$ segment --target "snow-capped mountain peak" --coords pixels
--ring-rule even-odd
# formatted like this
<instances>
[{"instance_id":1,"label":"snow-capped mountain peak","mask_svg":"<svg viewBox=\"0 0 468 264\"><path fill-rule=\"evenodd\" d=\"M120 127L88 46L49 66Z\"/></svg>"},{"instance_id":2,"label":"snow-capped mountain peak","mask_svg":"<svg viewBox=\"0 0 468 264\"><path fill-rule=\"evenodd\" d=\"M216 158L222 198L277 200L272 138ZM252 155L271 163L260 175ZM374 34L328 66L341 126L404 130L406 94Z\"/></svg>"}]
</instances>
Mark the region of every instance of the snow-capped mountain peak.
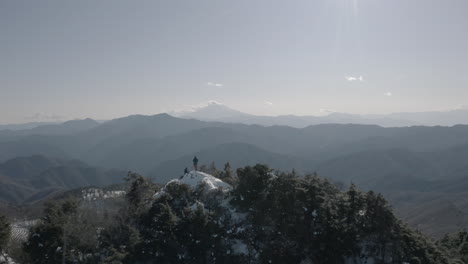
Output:
<instances>
[{"instance_id":1,"label":"snow-capped mountain peak","mask_svg":"<svg viewBox=\"0 0 468 264\"><path fill-rule=\"evenodd\" d=\"M180 111L171 113L171 115L178 117L185 118L192 118L200 120L213 121L220 121L226 119L238 118L242 117L246 117L250 116L250 115L237 110L231 108L223 104L216 101L209 101L208 103L199 106L193 107L189 110Z\"/></svg>"}]
</instances>

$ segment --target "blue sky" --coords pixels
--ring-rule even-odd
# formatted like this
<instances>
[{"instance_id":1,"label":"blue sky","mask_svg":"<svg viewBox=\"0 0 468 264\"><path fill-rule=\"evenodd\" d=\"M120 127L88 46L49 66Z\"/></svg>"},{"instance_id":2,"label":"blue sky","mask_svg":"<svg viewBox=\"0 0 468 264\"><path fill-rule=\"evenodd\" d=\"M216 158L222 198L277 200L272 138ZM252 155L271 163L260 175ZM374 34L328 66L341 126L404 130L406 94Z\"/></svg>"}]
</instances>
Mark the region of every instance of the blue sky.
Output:
<instances>
[{"instance_id":1,"label":"blue sky","mask_svg":"<svg viewBox=\"0 0 468 264\"><path fill-rule=\"evenodd\" d=\"M468 15L468 0L299 0L295 1L211 0L124 1L116 0L45 1L2 0L0 4L0 123L13 123L81 118L107 119L132 114L152 114L185 108L214 100L245 112L266 115L293 114L318 114L321 110L363 114L456 109L468 101Z\"/></svg>"}]
</instances>

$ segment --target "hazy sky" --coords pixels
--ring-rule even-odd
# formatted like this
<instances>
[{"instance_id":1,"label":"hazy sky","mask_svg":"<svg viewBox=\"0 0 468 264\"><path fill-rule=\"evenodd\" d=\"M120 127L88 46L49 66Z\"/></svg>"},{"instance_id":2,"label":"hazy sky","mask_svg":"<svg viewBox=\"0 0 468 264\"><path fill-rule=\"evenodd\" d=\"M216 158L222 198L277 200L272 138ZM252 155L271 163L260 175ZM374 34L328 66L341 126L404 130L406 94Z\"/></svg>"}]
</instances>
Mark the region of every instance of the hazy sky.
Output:
<instances>
[{"instance_id":1,"label":"hazy sky","mask_svg":"<svg viewBox=\"0 0 468 264\"><path fill-rule=\"evenodd\" d=\"M152 114L201 104L212 99L245 112L268 115L287 114L316 114L327 110L354 113L380 113L450 109L468 104L468 0L323 0L265 1L247 0L126 1L110 0L43 1L1 0L0 5L0 123L10 123L91 117L105 119L133 114Z\"/></svg>"}]
</instances>

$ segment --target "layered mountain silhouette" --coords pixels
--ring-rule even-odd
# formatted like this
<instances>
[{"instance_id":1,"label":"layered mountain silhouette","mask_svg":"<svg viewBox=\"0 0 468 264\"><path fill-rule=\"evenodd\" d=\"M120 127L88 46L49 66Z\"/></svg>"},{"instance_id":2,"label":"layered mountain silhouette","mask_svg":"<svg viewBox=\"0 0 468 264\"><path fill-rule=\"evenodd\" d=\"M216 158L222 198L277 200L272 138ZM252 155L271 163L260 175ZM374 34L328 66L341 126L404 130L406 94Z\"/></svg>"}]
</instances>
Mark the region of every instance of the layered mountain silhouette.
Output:
<instances>
[{"instance_id":1,"label":"layered mountain silhouette","mask_svg":"<svg viewBox=\"0 0 468 264\"><path fill-rule=\"evenodd\" d=\"M447 111L409 112L375 115L362 115L334 112L330 112L324 115L314 116L281 115L279 116L260 116L248 114L228 107L228 106L215 102L209 102L206 106L192 109L192 111L184 111L172 113L175 117L190 118L207 121L218 121L234 123L255 124L270 126L275 125L282 125L300 128L306 127L312 125L333 123L340 124L373 124L385 127L396 127L420 125L433 126L439 125L444 126L451 126L459 124L468 124L468 109L464 108Z\"/></svg>"},{"instance_id":2,"label":"layered mountain silhouette","mask_svg":"<svg viewBox=\"0 0 468 264\"><path fill-rule=\"evenodd\" d=\"M225 105L215 102L210 102L207 106L203 107L197 108L190 112L185 111L178 113L173 113L174 116L189 119L194 119L206 121L217 121L233 123L254 124L267 126L280 125L301 128L312 125L333 123L342 124L348 124L352 123L357 124L377 124L383 126L405 126L414 125L414 122L387 117L372 116L368 117L364 116L341 113L331 113L321 116L301 116L291 115L269 116L260 116L244 113L240 111L232 109Z\"/></svg>"},{"instance_id":3,"label":"layered mountain silhouette","mask_svg":"<svg viewBox=\"0 0 468 264\"><path fill-rule=\"evenodd\" d=\"M384 193L396 207L409 212L419 209L429 212L435 210L426 203L443 204L445 209L456 208L462 215L468 212L466 203L468 196L462 187L467 186L468 168L465 161L468 154L468 126L432 127L422 126L387 128L375 125L345 124L323 124L297 128L286 126L268 126L179 118L164 114L151 116L137 115L120 118L97 124L89 120L84 122L90 127L74 126L76 130L61 128L35 130L34 134L29 130L8 131L8 135L0 133L0 160L8 172L1 170L3 199L18 202L24 201L27 197L47 188L65 188L112 183L126 174L112 174L103 168L114 168L122 172L131 170L152 178L155 182L164 183L171 178L182 173L185 167L190 167L192 155L198 155L201 165L210 165L213 161L219 169L228 161L233 168L259 163L268 163L273 169L294 170L303 174L315 173L346 185L353 183L366 190L372 189ZM29 157L39 155L51 160L38 167L31 161L25 162L14 161L18 157ZM437 219L422 228L439 236L446 228L438 230L444 220ZM456 224L450 225L453 230L468 225L463 216ZM412 224L417 224L419 218L414 218L405 213ZM70 127L69 123L55 126ZM431 200L424 199L430 193ZM406 201L401 203L402 197L406 197Z\"/></svg>"},{"instance_id":4,"label":"layered mountain silhouette","mask_svg":"<svg viewBox=\"0 0 468 264\"><path fill-rule=\"evenodd\" d=\"M99 125L99 122L89 118L81 120L73 120L67 121L63 123L57 124L44 124L38 123L37 126L27 127L27 125L25 129L18 129L18 127L11 127L14 129L0 129L0 135L6 136L11 135L11 136L26 135L66 135L84 131L91 129Z\"/></svg>"},{"instance_id":5,"label":"layered mountain silhouette","mask_svg":"<svg viewBox=\"0 0 468 264\"><path fill-rule=\"evenodd\" d=\"M103 186L122 182L127 172L120 170L115 170L92 167L80 161L52 158L40 155L34 155L27 157L20 157L12 159L0 164L0 201L5 201L15 203L30 202L43 199L51 194L61 191L74 188L88 186Z\"/></svg>"}]
</instances>

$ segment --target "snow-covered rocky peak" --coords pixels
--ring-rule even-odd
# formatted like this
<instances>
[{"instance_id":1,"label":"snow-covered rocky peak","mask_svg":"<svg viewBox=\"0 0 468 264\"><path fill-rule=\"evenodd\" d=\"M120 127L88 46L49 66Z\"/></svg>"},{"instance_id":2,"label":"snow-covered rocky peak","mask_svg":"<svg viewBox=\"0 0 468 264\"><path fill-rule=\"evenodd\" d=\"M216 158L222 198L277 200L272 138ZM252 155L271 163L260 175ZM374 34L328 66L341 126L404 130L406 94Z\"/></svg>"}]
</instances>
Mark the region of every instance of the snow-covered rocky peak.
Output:
<instances>
[{"instance_id":1,"label":"snow-covered rocky peak","mask_svg":"<svg viewBox=\"0 0 468 264\"><path fill-rule=\"evenodd\" d=\"M186 184L194 188L200 185L201 184L206 184L209 190L217 189L221 188L227 190L232 188L232 186L213 176L206 173L201 172L197 171L191 171L183 176L181 179L176 179L169 182L172 182L177 181L183 184Z\"/></svg>"},{"instance_id":2,"label":"snow-covered rocky peak","mask_svg":"<svg viewBox=\"0 0 468 264\"><path fill-rule=\"evenodd\" d=\"M170 181L159 191L152 197L157 198L165 193L165 188L167 185L176 183L177 184L183 184L187 185L193 189L198 187L205 186L208 191L219 190L219 189L224 190L231 190L232 186L213 176L206 173L201 172L197 171L192 171L187 173L179 179L175 179Z\"/></svg>"}]
</instances>

